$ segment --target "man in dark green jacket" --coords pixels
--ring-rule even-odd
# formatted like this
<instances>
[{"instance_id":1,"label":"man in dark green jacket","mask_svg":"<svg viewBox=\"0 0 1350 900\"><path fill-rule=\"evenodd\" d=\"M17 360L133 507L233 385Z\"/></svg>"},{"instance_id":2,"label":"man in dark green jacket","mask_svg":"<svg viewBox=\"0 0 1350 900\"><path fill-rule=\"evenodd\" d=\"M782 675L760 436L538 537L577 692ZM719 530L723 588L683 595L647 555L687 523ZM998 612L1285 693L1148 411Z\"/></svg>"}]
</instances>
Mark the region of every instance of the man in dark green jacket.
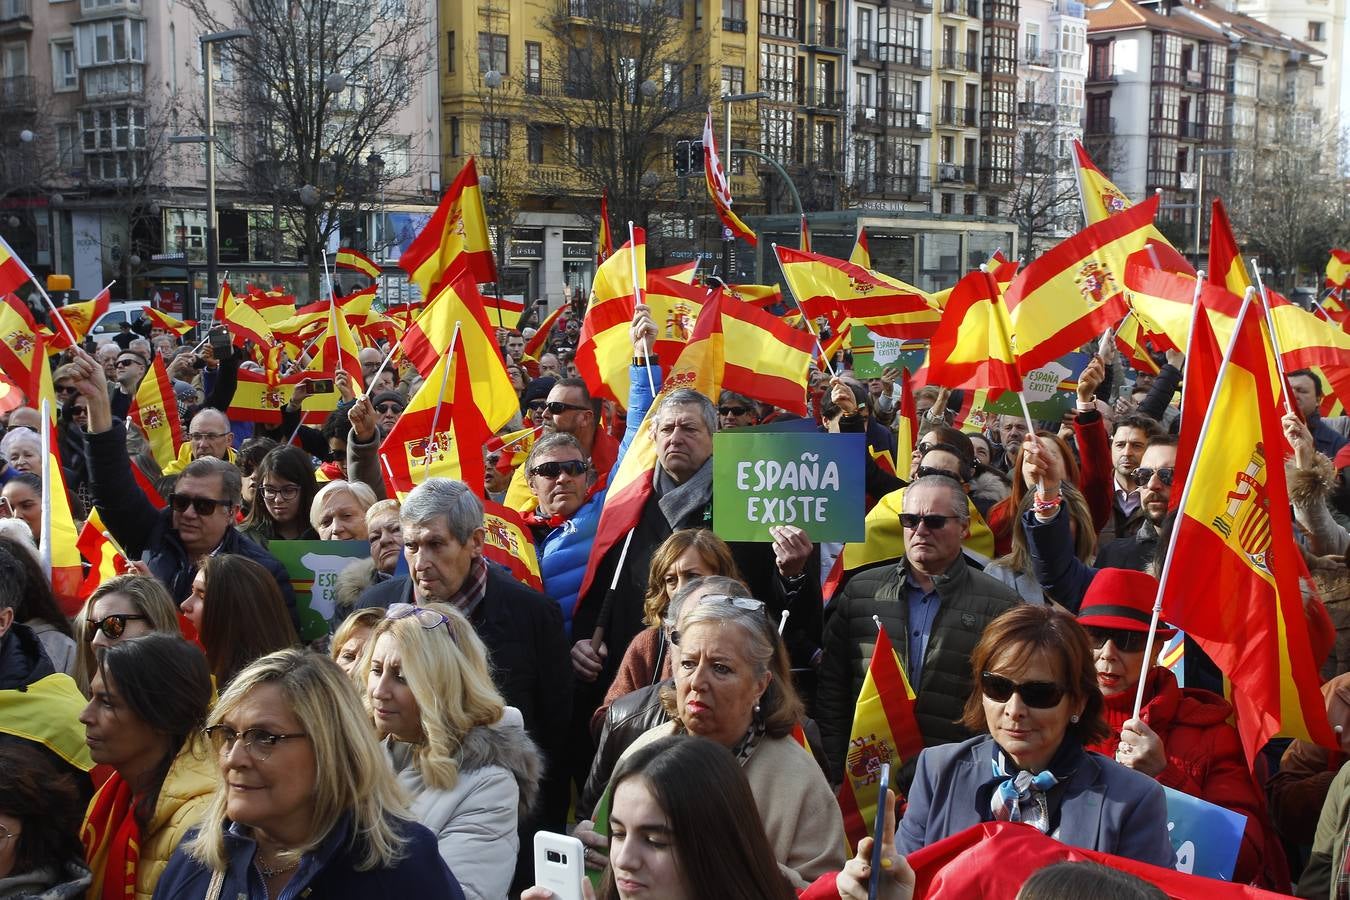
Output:
<instances>
[{"instance_id":1,"label":"man in dark green jacket","mask_svg":"<svg viewBox=\"0 0 1350 900\"><path fill-rule=\"evenodd\" d=\"M816 710L833 782L841 781L848 752L854 708L875 646L877 631L874 616L884 625L916 695L915 716L926 747L961 740L971 736L957 721L972 689L969 657L988 622L1020 601L1016 592L968 564L962 553L962 544L969 531L968 501L960 484L947 476L935 475L918 479L905 489L902 518L906 554L898 563L865 571L852 578L827 610ZM912 776L914 760L905 760L902 783Z\"/></svg>"}]
</instances>

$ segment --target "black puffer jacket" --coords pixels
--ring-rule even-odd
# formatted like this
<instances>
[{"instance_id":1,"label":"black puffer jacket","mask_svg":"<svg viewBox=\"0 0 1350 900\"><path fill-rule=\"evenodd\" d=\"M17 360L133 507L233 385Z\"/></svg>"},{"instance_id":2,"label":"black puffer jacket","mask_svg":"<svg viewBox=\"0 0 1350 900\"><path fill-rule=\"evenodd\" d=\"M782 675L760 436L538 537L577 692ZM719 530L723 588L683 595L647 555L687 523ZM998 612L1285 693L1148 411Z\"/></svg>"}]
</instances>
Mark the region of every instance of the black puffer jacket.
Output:
<instances>
[{"instance_id":1,"label":"black puffer jacket","mask_svg":"<svg viewBox=\"0 0 1350 900\"><path fill-rule=\"evenodd\" d=\"M881 620L907 672L912 670L908 658L908 604L902 592L904 559L898 565L875 568L856 575L828 608L815 714L820 726L833 783L841 780L855 706L877 639L873 615ZM960 556L945 573L934 580L942 604L929 636L914 713L926 747L970 738L970 733L957 722L972 688L969 657L989 621L1021 602L1013 590L972 567ZM913 772L913 760L905 762L908 774Z\"/></svg>"}]
</instances>

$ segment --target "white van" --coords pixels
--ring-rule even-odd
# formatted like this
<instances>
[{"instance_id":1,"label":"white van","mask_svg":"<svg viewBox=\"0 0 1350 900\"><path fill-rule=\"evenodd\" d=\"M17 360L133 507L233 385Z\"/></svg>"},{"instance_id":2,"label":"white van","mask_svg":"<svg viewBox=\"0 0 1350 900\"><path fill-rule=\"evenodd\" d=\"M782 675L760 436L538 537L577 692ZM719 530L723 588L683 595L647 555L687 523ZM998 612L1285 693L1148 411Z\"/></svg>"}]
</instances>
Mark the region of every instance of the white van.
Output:
<instances>
[{"instance_id":1,"label":"white van","mask_svg":"<svg viewBox=\"0 0 1350 900\"><path fill-rule=\"evenodd\" d=\"M110 304L109 311L102 316L90 329L89 336L98 344L109 342L120 332L120 327L123 322L133 323L144 316L143 308L147 304L135 302L116 302Z\"/></svg>"}]
</instances>

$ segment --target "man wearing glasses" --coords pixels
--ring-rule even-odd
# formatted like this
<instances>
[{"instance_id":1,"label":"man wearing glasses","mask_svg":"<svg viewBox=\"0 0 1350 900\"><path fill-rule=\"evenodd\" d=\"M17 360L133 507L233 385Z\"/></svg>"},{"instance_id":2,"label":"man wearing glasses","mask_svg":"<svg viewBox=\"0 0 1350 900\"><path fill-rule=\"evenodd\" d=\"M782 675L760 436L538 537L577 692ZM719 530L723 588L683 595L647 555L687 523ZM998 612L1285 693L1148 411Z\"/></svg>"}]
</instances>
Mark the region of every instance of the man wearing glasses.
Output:
<instances>
[{"instance_id":1,"label":"man wearing glasses","mask_svg":"<svg viewBox=\"0 0 1350 900\"><path fill-rule=\"evenodd\" d=\"M1056 601L1073 611L1078 609L1098 569L1110 567L1140 571L1149 571L1158 551L1159 533L1168 509L1177 455L1176 436L1156 434L1150 440L1131 476L1139 492L1139 505L1145 520L1132 536L1118 538L1100 547L1092 567L1076 558L1067 513L1060 504L1040 511L1028 510L1021 521L1030 545L1034 570L1041 587ZM1040 452L1029 449L1026 472L1035 474L1041 485L1037 496L1058 497L1059 485L1050 469L1042 464Z\"/></svg>"},{"instance_id":2,"label":"man wearing glasses","mask_svg":"<svg viewBox=\"0 0 1350 900\"><path fill-rule=\"evenodd\" d=\"M124 423L112 415L102 368L84 352L77 350L73 364L80 373L75 385L87 403L91 483L94 502L106 527L131 560L143 559L152 574L165 585L176 604L188 597L200 558L224 552L244 556L266 567L277 581L297 631L300 625L290 580L283 566L260 546L233 527L241 501L241 474L233 464L210 454L192 460L181 470L166 508L158 511L149 501L131 474ZM201 412L192 422L196 428L202 417Z\"/></svg>"},{"instance_id":3,"label":"man wearing glasses","mask_svg":"<svg viewBox=\"0 0 1350 900\"><path fill-rule=\"evenodd\" d=\"M211 457L235 463L236 453L232 446L234 437L229 419L222 411L210 407L202 407L191 418L188 427L185 444L180 450L178 458L163 468L163 475L173 475L183 471L193 460Z\"/></svg>"},{"instance_id":4,"label":"man wearing glasses","mask_svg":"<svg viewBox=\"0 0 1350 900\"><path fill-rule=\"evenodd\" d=\"M118 354L115 366L115 376L116 386L110 395L112 415L119 419L125 419L128 414L133 400L148 367L145 357L131 350L124 350Z\"/></svg>"},{"instance_id":5,"label":"man wearing glasses","mask_svg":"<svg viewBox=\"0 0 1350 900\"><path fill-rule=\"evenodd\" d=\"M548 395L543 412L543 425L545 434L562 433L571 434L581 445L584 456L590 460L602 486L617 458L618 444L600 425L600 400L591 397L584 381L579 378L563 378L555 383Z\"/></svg>"},{"instance_id":6,"label":"man wearing glasses","mask_svg":"<svg viewBox=\"0 0 1350 900\"><path fill-rule=\"evenodd\" d=\"M915 715L926 746L964 740L970 736L958 722L972 687L969 658L988 623L1021 601L1013 590L968 564L961 549L969 530L968 498L959 482L945 475L929 475L913 481L904 491L901 519L906 553L896 565L871 568L854 576L832 602L824 634L816 711L833 782L842 778L856 700L872 657L877 631L872 617L877 617L886 628L916 696ZM901 781L904 788L912 776L914 761L907 759Z\"/></svg>"}]
</instances>

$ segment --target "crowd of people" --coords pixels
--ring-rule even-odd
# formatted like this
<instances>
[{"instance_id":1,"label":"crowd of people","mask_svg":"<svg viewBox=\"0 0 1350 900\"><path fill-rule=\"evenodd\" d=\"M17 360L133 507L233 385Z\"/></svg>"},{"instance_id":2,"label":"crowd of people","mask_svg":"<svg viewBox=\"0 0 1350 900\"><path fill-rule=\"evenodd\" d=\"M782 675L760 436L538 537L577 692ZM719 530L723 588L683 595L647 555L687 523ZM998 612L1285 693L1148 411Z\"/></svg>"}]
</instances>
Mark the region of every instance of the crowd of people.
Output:
<instances>
[{"instance_id":1,"label":"crowd of people","mask_svg":"<svg viewBox=\"0 0 1350 900\"><path fill-rule=\"evenodd\" d=\"M502 434L538 426L525 452L489 443L483 485L431 477L400 498L389 493L376 452L421 383L411 365L383 365L388 346L361 349L363 391L337 372L338 406L320 429L301 424L302 384L274 426L230 418L240 370L254 365L243 351L126 330L115 341L53 357L61 461L73 515L97 517L128 562L66 617L41 562L43 475L39 412L22 406L5 414L0 495L0 898L216 898L421 896L544 900L554 895L533 883L537 832L574 835L601 898L853 898L921 895L907 857L981 823L1018 823L1069 847L1174 869L1164 786L1245 816L1233 882L1327 900L1346 896L1350 829L1350 620L1342 605L1350 594L1350 420L1319 415L1325 388L1314 371L1288 373L1297 413L1285 416L1292 519L1310 572L1304 604L1339 749L1274 741L1256 762L1246 759L1218 673L1190 646L1185 681L1144 652L1171 516L1183 355L1169 352L1154 375L1097 354L1078 378L1074 410L1033 430L1017 415L957 423L960 397L933 385L907 390L895 372L855 379L844 355L809 379L809 411L820 431L865 434L867 504L900 511L884 562L848 570L841 548L792 525L773 528L771 542L726 542L711 531L713 434L793 417L750 396L661 389L655 322L640 304L630 326L634 357L627 405L601 401L575 368L578 318L562 317L549 335L500 330L498 338L520 411ZM852 720L877 642L883 624L912 688L917 752L892 774L881 833L851 846L837 795L853 766ZM371 552L339 573L328 635L302 642L302 610L275 541L368 541ZM1042 856L1001 860L1020 897L1157 897L1158 887L1107 867ZM612 476L645 425L656 448L650 493L622 547L592 552ZM186 437L177 460L160 467L127 412L157 356L170 376ZM515 508L531 534L543 591L485 555L484 498ZM909 447L904 410L914 407L918 428Z\"/></svg>"}]
</instances>

